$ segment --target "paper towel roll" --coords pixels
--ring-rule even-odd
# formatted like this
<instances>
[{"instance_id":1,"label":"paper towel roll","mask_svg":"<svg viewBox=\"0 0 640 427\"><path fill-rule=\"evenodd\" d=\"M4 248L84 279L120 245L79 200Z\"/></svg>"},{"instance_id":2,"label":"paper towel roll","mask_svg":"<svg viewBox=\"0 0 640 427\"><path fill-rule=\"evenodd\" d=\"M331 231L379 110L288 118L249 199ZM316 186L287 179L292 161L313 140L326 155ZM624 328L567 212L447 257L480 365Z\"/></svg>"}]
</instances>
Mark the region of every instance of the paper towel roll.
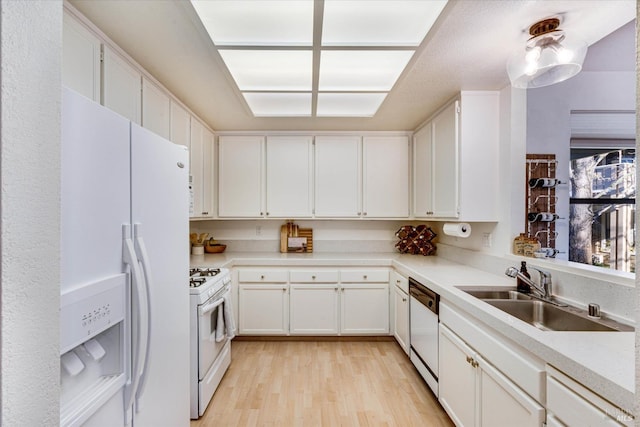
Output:
<instances>
[{"instance_id":1,"label":"paper towel roll","mask_svg":"<svg viewBox=\"0 0 640 427\"><path fill-rule=\"evenodd\" d=\"M444 234L457 237L461 237L466 238L470 236L471 232L471 228L470 224L466 223L444 223L443 230Z\"/></svg>"}]
</instances>

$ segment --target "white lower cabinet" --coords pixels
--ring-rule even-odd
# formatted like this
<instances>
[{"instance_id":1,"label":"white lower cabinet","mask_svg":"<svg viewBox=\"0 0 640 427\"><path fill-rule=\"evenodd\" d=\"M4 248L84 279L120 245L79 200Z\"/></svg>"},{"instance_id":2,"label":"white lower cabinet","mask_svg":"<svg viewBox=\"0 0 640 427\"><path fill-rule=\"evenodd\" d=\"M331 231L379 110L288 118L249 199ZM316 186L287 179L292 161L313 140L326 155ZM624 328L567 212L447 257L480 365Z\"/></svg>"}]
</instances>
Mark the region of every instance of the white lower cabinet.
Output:
<instances>
[{"instance_id":1,"label":"white lower cabinet","mask_svg":"<svg viewBox=\"0 0 640 427\"><path fill-rule=\"evenodd\" d=\"M339 290L337 282L336 284L290 284L290 333L293 335L336 335L339 331Z\"/></svg>"},{"instance_id":2,"label":"white lower cabinet","mask_svg":"<svg viewBox=\"0 0 640 427\"><path fill-rule=\"evenodd\" d=\"M523 427L544 425L545 411L543 407L523 391L513 382L497 370L446 326L441 323L439 338L439 401L456 425L468 427L473 426L516 426Z\"/></svg>"},{"instance_id":3,"label":"white lower cabinet","mask_svg":"<svg viewBox=\"0 0 640 427\"><path fill-rule=\"evenodd\" d=\"M341 291L341 326L340 330L341 334L351 335L389 335L389 269L344 269L340 271Z\"/></svg>"},{"instance_id":4,"label":"white lower cabinet","mask_svg":"<svg viewBox=\"0 0 640 427\"><path fill-rule=\"evenodd\" d=\"M266 270L258 269L243 269L238 272L238 333L246 335L287 335L289 331L289 298L288 271L279 269Z\"/></svg>"},{"instance_id":5,"label":"white lower cabinet","mask_svg":"<svg viewBox=\"0 0 640 427\"><path fill-rule=\"evenodd\" d=\"M615 406L583 385L548 364L547 369L547 426L622 426L634 426L634 418L632 414Z\"/></svg>"},{"instance_id":6,"label":"white lower cabinet","mask_svg":"<svg viewBox=\"0 0 640 427\"><path fill-rule=\"evenodd\" d=\"M239 334L254 335L388 335L390 331L389 324L389 273L387 269L337 271L330 269L306 270L277 270L248 268L238 270L238 312Z\"/></svg>"},{"instance_id":7,"label":"white lower cabinet","mask_svg":"<svg viewBox=\"0 0 640 427\"><path fill-rule=\"evenodd\" d=\"M288 285L284 284L239 284L239 333L247 335L284 335L288 334L289 310Z\"/></svg>"},{"instance_id":8,"label":"white lower cabinet","mask_svg":"<svg viewBox=\"0 0 640 427\"><path fill-rule=\"evenodd\" d=\"M385 335L389 333L389 292L387 283L373 283L369 284L342 284L341 291L341 326L340 330L341 334L355 334L359 335L370 334L381 334Z\"/></svg>"},{"instance_id":9,"label":"white lower cabinet","mask_svg":"<svg viewBox=\"0 0 640 427\"><path fill-rule=\"evenodd\" d=\"M393 328L394 336L399 344L406 354L410 355L409 310L408 279L393 271L391 274L390 287L393 291L394 296L393 299L394 303L393 318Z\"/></svg>"}]
</instances>

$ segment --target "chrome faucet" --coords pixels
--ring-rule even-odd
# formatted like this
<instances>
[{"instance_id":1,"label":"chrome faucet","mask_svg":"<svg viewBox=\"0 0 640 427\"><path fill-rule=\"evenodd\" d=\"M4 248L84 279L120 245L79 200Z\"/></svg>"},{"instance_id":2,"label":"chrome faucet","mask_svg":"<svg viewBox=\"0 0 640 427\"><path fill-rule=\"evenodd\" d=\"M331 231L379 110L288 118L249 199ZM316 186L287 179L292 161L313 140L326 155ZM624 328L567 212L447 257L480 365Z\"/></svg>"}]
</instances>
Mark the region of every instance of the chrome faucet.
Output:
<instances>
[{"instance_id":1,"label":"chrome faucet","mask_svg":"<svg viewBox=\"0 0 640 427\"><path fill-rule=\"evenodd\" d=\"M551 301L552 293L552 280L551 273L547 271L541 270L535 267L530 267L528 267L539 272L540 278L540 285L523 274L515 267L508 267L505 273L508 277L518 278L531 287L536 297L543 300L559 305L563 305L553 301Z\"/></svg>"}]
</instances>

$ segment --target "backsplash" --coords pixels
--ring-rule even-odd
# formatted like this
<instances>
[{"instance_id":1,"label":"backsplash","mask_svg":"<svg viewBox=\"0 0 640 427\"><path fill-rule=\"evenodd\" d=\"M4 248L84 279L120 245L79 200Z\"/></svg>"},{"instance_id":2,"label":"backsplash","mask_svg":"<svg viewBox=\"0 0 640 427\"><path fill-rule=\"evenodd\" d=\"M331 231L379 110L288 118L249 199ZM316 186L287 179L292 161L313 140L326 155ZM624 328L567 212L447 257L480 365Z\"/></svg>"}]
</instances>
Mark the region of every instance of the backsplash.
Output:
<instances>
[{"instance_id":1,"label":"backsplash","mask_svg":"<svg viewBox=\"0 0 640 427\"><path fill-rule=\"evenodd\" d=\"M376 252L397 252L394 246L398 239L395 234L398 228L409 223L417 226L421 222L376 220L359 221L355 220L295 220L300 228L313 228L313 252ZM207 233L218 241L227 245L227 252L279 252L280 242L280 228L287 220L255 220L191 221L190 226L190 233Z\"/></svg>"}]
</instances>

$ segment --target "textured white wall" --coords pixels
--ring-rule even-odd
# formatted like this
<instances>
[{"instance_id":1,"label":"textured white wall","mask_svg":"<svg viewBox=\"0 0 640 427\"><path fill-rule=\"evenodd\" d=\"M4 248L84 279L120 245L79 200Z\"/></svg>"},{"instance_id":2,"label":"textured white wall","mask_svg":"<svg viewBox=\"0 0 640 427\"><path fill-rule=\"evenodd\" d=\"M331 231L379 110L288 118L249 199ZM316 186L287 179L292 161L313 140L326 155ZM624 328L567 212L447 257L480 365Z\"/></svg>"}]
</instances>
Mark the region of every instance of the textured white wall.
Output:
<instances>
[{"instance_id":1,"label":"textured white wall","mask_svg":"<svg viewBox=\"0 0 640 427\"><path fill-rule=\"evenodd\" d=\"M59 188L62 2L58 0L26 1L2 0L0 6L0 175L1 184L0 205L0 269L0 352L1 410L0 426L53 426L59 423Z\"/></svg>"}]
</instances>

